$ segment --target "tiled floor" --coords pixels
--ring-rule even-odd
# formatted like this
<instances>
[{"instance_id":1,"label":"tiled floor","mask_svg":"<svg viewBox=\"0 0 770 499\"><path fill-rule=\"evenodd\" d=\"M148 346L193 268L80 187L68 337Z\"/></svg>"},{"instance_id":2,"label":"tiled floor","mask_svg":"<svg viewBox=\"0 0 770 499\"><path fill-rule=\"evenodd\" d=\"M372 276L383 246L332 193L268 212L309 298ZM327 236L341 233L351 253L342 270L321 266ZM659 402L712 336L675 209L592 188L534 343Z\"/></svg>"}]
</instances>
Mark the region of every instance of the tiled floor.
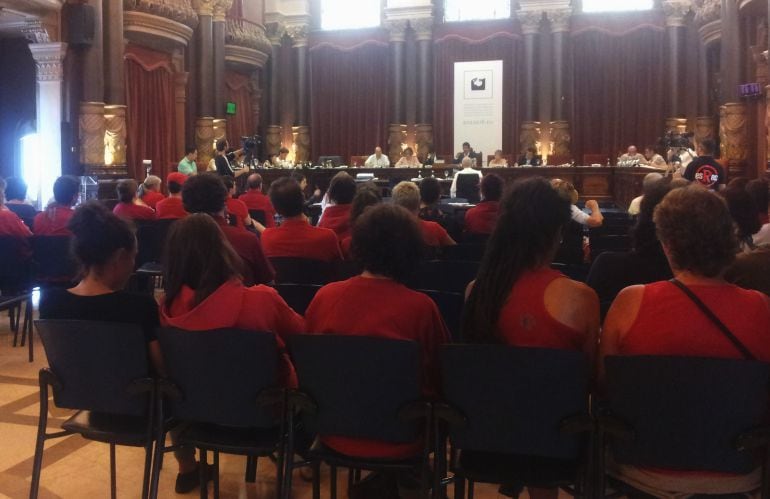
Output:
<instances>
[{"instance_id":1,"label":"tiled floor","mask_svg":"<svg viewBox=\"0 0 770 499\"><path fill-rule=\"evenodd\" d=\"M39 406L38 400L37 373L46 363L41 344L36 340L36 361L28 364L26 349L13 348L6 315L0 316L0 498L28 498ZM40 494L41 499L64 498L99 499L109 497L109 449L107 445L87 441L78 436L72 436L48 442L44 458ZM260 460L257 483L251 485L244 482L245 458L223 455L221 459L221 498L269 498L275 495L275 467L266 460ZM118 481L118 498L138 498L142 478L143 450L119 447L117 451ZM173 457L169 456L162 472L159 498L178 497L173 491L176 467ZM311 487L297 475L294 481L293 497L299 499L311 498ZM495 486L481 486L476 487L476 498L487 499L500 497ZM49 426L54 429L68 416L69 411L53 408ZM345 492L346 474L340 474L340 499L347 497ZM330 497L325 486L321 497ZM197 491L186 496L197 497Z\"/></svg>"}]
</instances>

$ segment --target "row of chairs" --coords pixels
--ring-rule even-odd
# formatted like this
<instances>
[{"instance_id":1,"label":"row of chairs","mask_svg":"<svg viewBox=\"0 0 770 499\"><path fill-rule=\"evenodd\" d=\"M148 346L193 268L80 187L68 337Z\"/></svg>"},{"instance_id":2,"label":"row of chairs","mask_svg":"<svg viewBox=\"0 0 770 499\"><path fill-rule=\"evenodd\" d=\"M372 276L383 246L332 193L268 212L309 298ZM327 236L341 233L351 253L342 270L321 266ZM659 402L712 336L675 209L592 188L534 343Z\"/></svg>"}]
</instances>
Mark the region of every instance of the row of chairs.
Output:
<instances>
[{"instance_id":1,"label":"row of chairs","mask_svg":"<svg viewBox=\"0 0 770 499\"><path fill-rule=\"evenodd\" d=\"M762 497L767 498L770 430L766 425L770 366L764 363L721 359L661 357L611 357L606 360L607 394L602 403L590 403L588 361L578 352L485 345L448 345L440 350L442 397L425 398L420 381L420 346L413 342L378 338L323 335L289 337L288 345L299 381L298 389L285 390L278 385L279 354L273 334L228 330L196 332L163 329L158 332L169 378L150 378L143 334L137 326L59 321L38 321L37 325L51 366L40 371L40 418L30 498L37 498L45 441L74 433L111 446L111 492L116 497L114 445L131 445L146 448L142 497L157 497L163 455L180 444L199 448L203 462L213 452L214 494L218 498L219 453L247 455L252 467L260 457L269 457L276 462L276 497L290 498L294 469L310 466L314 472L313 498L320 498L320 463L331 466L330 492L335 499L337 469L349 468L349 484L360 478L360 471L413 471L420 480L422 497L444 498L447 484L454 483L456 499L473 496L474 483L500 483L515 491L525 487L561 487L580 497L604 497L608 450L617 464L743 475L763 466ZM314 434L402 443L423 442L414 455L403 459L362 459L340 454L317 440L309 445ZM78 410L55 434L47 431L49 389L57 407ZM170 422L184 423L172 446L164 445ZM200 497L207 497L207 483L203 479ZM630 488L616 480L612 487Z\"/></svg>"}]
</instances>

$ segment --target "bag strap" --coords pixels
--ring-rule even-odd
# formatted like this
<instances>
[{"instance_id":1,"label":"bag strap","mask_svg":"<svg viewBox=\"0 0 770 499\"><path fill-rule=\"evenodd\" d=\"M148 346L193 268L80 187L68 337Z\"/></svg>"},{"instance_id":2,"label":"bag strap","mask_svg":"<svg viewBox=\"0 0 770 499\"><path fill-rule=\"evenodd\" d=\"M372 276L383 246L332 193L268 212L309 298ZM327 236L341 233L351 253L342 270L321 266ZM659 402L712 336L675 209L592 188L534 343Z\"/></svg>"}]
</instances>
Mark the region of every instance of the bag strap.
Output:
<instances>
[{"instance_id":1,"label":"bag strap","mask_svg":"<svg viewBox=\"0 0 770 499\"><path fill-rule=\"evenodd\" d=\"M703 302L689 288L676 278L670 280L670 282L680 289L702 312L722 333L742 354L746 360L758 360L751 352Z\"/></svg>"}]
</instances>

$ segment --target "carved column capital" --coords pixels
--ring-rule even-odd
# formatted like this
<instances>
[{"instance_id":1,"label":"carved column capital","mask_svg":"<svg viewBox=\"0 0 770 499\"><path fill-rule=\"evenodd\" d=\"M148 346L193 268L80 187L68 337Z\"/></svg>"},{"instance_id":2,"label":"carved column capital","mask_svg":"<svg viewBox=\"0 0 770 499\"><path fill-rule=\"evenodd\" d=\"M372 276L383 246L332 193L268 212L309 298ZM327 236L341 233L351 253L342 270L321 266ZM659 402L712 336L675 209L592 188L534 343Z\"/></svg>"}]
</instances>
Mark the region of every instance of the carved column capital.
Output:
<instances>
[{"instance_id":1,"label":"carved column capital","mask_svg":"<svg viewBox=\"0 0 770 499\"><path fill-rule=\"evenodd\" d=\"M282 43L282 37L287 33L286 27L281 23L276 22L272 23L268 23L266 26L266 34L271 44L275 46L280 46Z\"/></svg>"},{"instance_id":2,"label":"carved column capital","mask_svg":"<svg viewBox=\"0 0 770 499\"><path fill-rule=\"evenodd\" d=\"M390 42L404 42L406 37L406 31L409 24L409 20L396 19L398 20L390 20L385 22L384 24L389 33Z\"/></svg>"},{"instance_id":3,"label":"carved column capital","mask_svg":"<svg viewBox=\"0 0 770 499\"><path fill-rule=\"evenodd\" d=\"M695 14L695 20L697 24L702 26L711 22L719 20L721 8L721 0L693 0L692 8Z\"/></svg>"},{"instance_id":4,"label":"carved column capital","mask_svg":"<svg viewBox=\"0 0 770 499\"><path fill-rule=\"evenodd\" d=\"M50 43L50 37L46 29L42 24L40 20L34 19L36 20L28 20L20 31L30 43Z\"/></svg>"},{"instance_id":5,"label":"carved column capital","mask_svg":"<svg viewBox=\"0 0 770 499\"><path fill-rule=\"evenodd\" d=\"M570 24L573 13L571 9L559 9L561 10L547 11L546 16L550 22L551 33L569 32L570 28Z\"/></svg>"},{"instance_id":6,"label":"carved column capital","mask_svg":"<svg viewBox=\"0 0 770 499\"><path fill-rule=\"evenodd\" d=\"M692 8L692 4L690 1L680 0L663 0L662 7L665 15L667 27L684 27L685 18Z\"/></svg>"},{"instance_id":7,"label":"carved column capital","mask_svg":"<svg viewBox=\"0 0 770 499\"><path fill-rule=\"evenodd\" d=\"M298 48L307 46L308 42L309 26L305 24L299 25L293 25L286 28L286 33L292 40L292 45L294 48Z\"/></svg>"},{"instance_id":8,"label":"carved column capital","mask_svg":"<svg viewBox=\"0 0 770 499\"><path fill-rule=\"evenodd\" d=\"M213 16L216 8L217 0L192 0L192 6L197 15L202 16Z\"/></svg>"},{"instance_id":9,"label":"carved column capital","mask_svg":"<svg viewBox=\"0 0 770 499\"><path fill-rule=\"evenodd\" d=\"M66 54L67 44L63 43L38 43L34 44L30 44L29 48L35 61L37 70L37 82L62 81L63 77L63 60Z\"/></svg>"},{"instance_id":10,"label":"carved column capital","mask_svg":"<svg viewBox=\"0 0 770 499\"><path fill-rule=\"evenodd\" d=\"M227 14L231 8L234 0L215 0L213 7L213 22L225 22Z\"/></svg>"},{"instance_id":11,"label":"carved column capital","mask_svg":"<svg viewBox=\"0 0 770 499\"><path fill-rule=\"evenodd\" d=\"M417 41L432 41L433 27L434 21L432 17L422 18L414 19L409 21L410 25L414 31Z\"/></svg>"},{"instance_id":12,"label":"carved column capital","mask_svg":"<svg viewBox=\"0 0 770 499\"><path fill-rule=\"evenodd\" d=\"M517 13L517 19L519 20L523 34L528 35L539 34L544 12L536 10L519 10Z\"/></svg>"}]
</instances>

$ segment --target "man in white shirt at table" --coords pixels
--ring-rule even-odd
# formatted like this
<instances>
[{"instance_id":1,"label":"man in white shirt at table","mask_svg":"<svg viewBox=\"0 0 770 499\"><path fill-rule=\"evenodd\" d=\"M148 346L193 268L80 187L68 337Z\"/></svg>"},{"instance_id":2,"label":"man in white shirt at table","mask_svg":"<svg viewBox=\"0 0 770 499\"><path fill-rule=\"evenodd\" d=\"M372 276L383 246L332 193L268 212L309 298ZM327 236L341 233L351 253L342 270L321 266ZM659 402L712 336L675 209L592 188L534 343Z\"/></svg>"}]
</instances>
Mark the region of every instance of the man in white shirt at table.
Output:
<instances>
[{"instance_id":1,"label":"man in white shirt at table","mask_svg":"<svg viewBox=\"0 0 770 499\"><path fill-rule=\"evenodd\" d=\"M471 157L465 156L461 162L462 170L455 174L450 190L450 195L453 199L457 197L457 185L460 175L477 175L480 183L483 176L482 172L473 168L476 163L476 159Z\"/></svg>"},{"instance_id":2,"label":"man in white shirt at table","mask_svg":"<svg viewBox=\"0 0 770 499\"><path fill-rule=\"evenodd\" d=\"M375 153L368 158L365 162L365 167L370 168L385 168L390 167L390 161L388 157L383 154L381 147L375 147Z\"/></svg>"}]
</instances>

